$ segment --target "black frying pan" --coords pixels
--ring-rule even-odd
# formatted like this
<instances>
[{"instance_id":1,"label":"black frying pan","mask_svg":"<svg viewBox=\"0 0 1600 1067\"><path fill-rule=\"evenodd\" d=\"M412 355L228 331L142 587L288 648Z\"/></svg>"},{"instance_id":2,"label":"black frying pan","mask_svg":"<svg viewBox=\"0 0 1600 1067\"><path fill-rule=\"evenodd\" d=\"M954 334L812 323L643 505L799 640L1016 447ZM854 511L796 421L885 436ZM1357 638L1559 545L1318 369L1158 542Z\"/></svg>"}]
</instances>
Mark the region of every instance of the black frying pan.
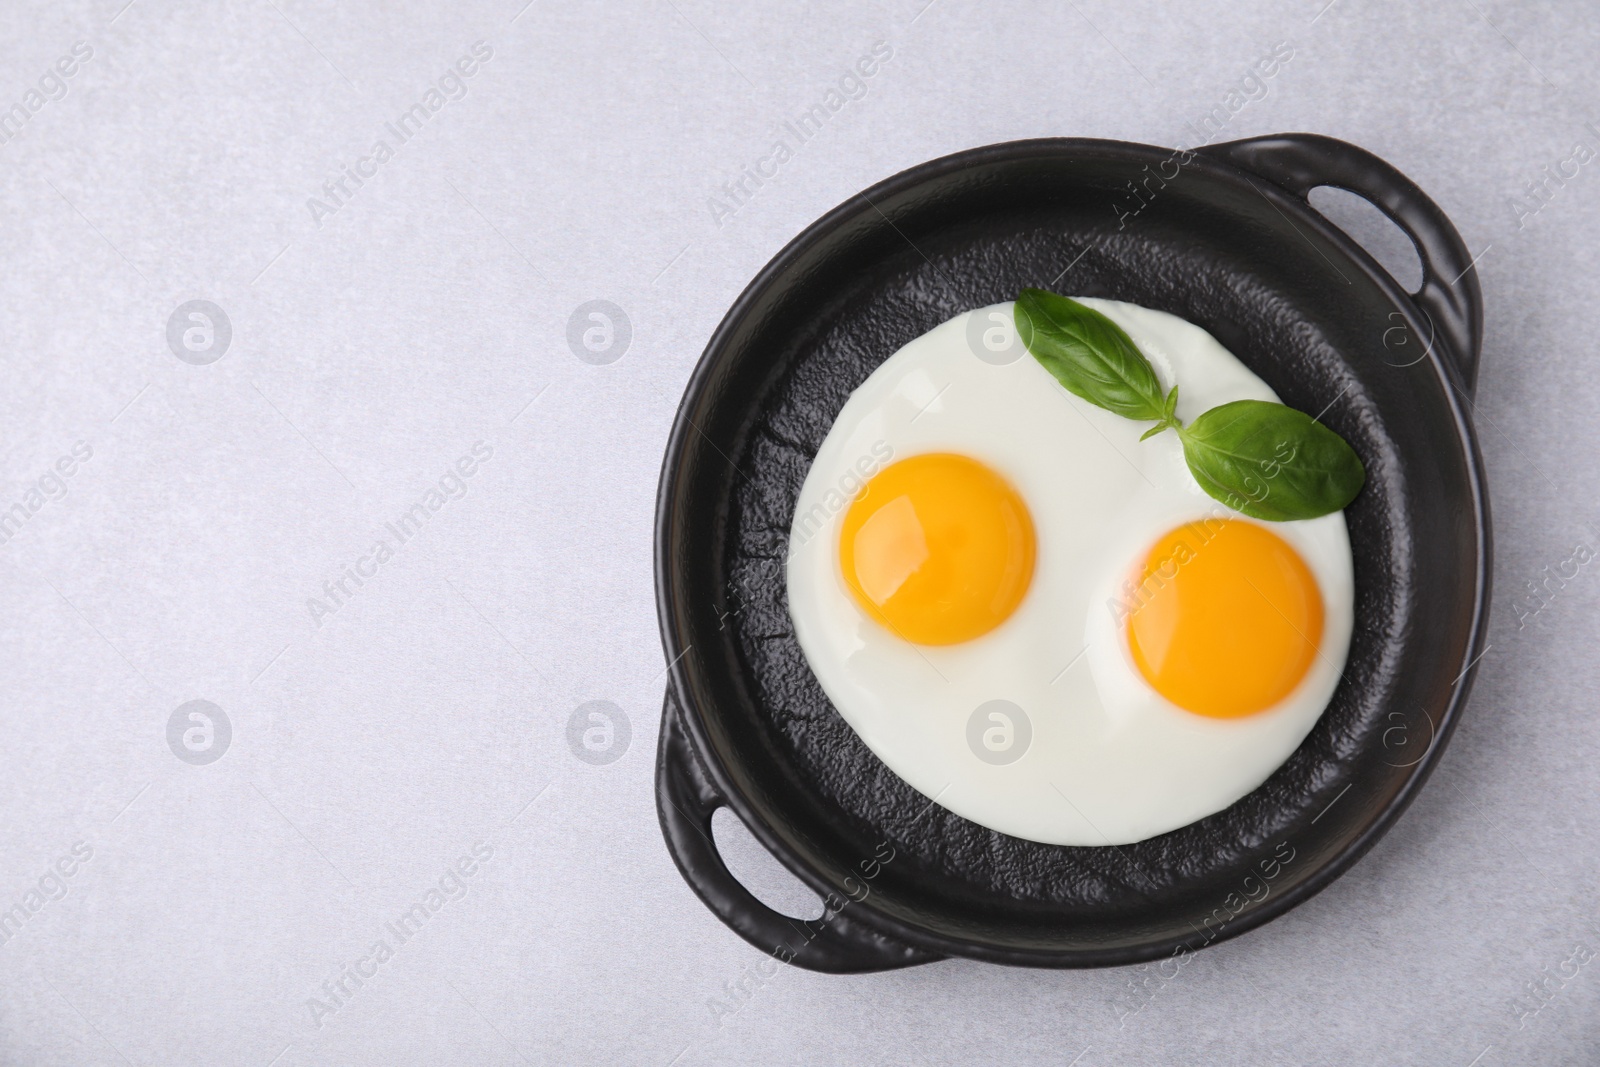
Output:
<instances>
[{"instance_id":1,"label":"black frying pan","mask_svg":"<svg viewBox=\"0 0 1600 1067\"><path fill-rule=\"evenodd\" d=\"M1070 967L1122 964L1184 953L1256 927L1319 891L1358 859L1397 818L1427 778L1457 721L1484 633L1489 591L1490 530L1482 470L1469 416L1481 331L1481 292L1466 249L1447 217L1408 179L1373 154L1337 140L1297 133L1184 152L1110 141L1055 139L999 144L932 161L881 183L816 221L760 272L718 327L688 387L665 455L656 529L657 599L670 675L657 767L658 807L667 844L685 878L717 916L753 944L799 966L836 973L885 969L956 955L1011 964ZM830 705L803 659L787 615L783 562L796 497L814 454L851 391L900 346L958 313L1014 297L1025 285L1113 298L1170 312L1207 328L1292 406L1321 416L1365 461L1368 484L1346 514L1356 570L1355 629L1346 672L1327 711L1290 760L1256 791L1207 819L1133 846L1056 847L1007 837L934 806L880 763ZM804 923L769 910L731 876L711 840L711 814L726 804L791 871L825 896L825 917ZM1340 186L1372 201L1414 239L1425 270L1421 291L1410 295L1304 199L1318 185Z\"/></svg>"}]
</instances>

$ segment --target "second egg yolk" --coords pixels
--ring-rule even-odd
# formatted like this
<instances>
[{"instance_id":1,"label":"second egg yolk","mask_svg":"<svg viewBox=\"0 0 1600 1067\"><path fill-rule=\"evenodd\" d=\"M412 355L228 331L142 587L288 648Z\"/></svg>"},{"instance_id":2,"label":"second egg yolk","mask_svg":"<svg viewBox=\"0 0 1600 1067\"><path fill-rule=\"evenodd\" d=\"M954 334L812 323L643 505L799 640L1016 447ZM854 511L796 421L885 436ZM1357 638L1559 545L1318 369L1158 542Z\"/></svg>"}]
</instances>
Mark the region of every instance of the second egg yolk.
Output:
<instances>
[{"instance_id":1,"label":"second egg yolk","mask_svg":"<svg viewBox=\"0 0 1600 1067\"><path fill-rule=\"evenodd\" d=\"M993 630L1014 612L1028 589L1034 570L1036 549L1033 523L1022 498L998 473L974 459L953 453L927 453L896 462L874 475L844 516L839 546L842 574L851 594L868 615L906 641L928 645L947 645L967 641Z\"/></svg>"},{"instance_id":2,"label":"second egg yolk","mask_svg":"<svg viewBox=\"0 0 1600 1067\"><path fill-rule=\"evenodd\" d=\"M1287 697L1301 682L1317 654L1324 623L1324 608L1318 585L1303 559L1284 539L1254 522L1233 518L1185 524L1167 533L1147 555L1139 585L1127 589L1127 634L1131 653L1142 675L1161 695L1190 712L1217 718L1236 718L1264 711Z\"/></svg>"}]
</instances>

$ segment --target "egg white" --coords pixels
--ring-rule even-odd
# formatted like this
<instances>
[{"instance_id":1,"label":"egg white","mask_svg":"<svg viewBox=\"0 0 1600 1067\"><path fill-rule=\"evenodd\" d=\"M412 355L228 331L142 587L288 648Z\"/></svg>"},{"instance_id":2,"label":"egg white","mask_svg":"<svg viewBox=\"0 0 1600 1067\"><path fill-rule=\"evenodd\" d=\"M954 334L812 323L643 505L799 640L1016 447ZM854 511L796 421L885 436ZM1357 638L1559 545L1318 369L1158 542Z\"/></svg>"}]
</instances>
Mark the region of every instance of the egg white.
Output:
<instances>
[{"instance_id":1,"label":"egg white","mask_svg":"<svg viewBox=\"0 0 1600 1067\"><path fill-rule=\"evenodd\" d=\"M1353 570L1343 513L1306 521L1264 524L1298 550L1317 581L1325 606L1324 637L1309 672L1289 698L1264 713L1230 721L1185 712L1156 693L1137 671L1112 610L1121 584L1161 536L1183 522L1234 513L1204 494L1189 474L1174 432L1139 442L1148 425L1123 419L1072 396L1016 343L1010 302L961 315L900 348L851 395L819 451L798 498L787 565L789 611L805 658L834 706L879 758L922 794L969 820L1015 837L1063 845L1127 844L1182 827L1228 806L1261 784L1296 748L1326 708L1343 670L1352 629ZM917 646L895 637L861 611L844 584L838 561L839 528L847 506L869 477L893 461L934 450L964 454L991 466L1013 484L1030 509L1038 543L1034 580L1017 611L996 629L975 640L951 646ZM1150 360L1165 388L1180 383L1178 414L1187 422L1215 405L1238 399L1278 400L1275 394L1207 332L1174 316L1121 302L1077 298L1118 322ZM996 699L1021 708L1027 725L978 715L990 743L969 744L975 711Z\"/></svg>"}]
</instances>

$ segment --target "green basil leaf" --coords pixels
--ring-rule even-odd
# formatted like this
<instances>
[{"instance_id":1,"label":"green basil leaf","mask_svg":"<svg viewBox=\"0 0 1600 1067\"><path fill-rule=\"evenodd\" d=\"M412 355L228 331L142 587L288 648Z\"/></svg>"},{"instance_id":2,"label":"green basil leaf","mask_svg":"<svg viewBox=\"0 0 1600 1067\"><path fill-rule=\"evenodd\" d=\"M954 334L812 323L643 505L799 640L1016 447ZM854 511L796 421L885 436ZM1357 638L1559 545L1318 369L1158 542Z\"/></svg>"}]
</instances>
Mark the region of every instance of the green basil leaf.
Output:
<instances>
[{"instance_id":1,"label":"green basil leaf","mask_svg":"<svg viewBox=\"0 0 1600 1067\"><path fill-rule=\"evenodd\" d=\"M1019 336L1031 354L1069 391L1090 403L1129 419L1163 422L1167 414L1166 399L1152 366L1124 331L1105 315L1069 298L1038 289L1026 289L1016 298L1014 315Z\"/></svg>"},{"instance_id":2,"label":"green basil leaf","mask_svg":"<svg viewBox=\"0 0 1600 1067\"><path fill-rule=\"evenodd\" d=\"M1343 509L1361 491L1366 475L1360 459L1343 438L1302 412L1280 404L1243 399L1211 408L1179 432L1188 466L1201 487L1212 497L1247 515L1272 522L1314 518Z\"/></svg>"}]
</instances>

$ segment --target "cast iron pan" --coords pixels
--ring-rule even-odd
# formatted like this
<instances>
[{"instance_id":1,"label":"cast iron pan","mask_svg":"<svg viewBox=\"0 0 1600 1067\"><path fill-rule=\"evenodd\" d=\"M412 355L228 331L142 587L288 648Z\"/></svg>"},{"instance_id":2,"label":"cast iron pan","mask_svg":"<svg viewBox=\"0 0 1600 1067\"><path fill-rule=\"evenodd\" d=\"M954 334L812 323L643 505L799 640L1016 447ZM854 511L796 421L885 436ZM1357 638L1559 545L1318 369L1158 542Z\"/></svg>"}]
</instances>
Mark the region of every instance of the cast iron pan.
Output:
<instances>
[{"instance_id":1,"label":"cast iron pan","mask_svg":"<svg viewBox=\"0 0 1600 1067\"><path fill-rule=\"evenodd\" d=\"M1049 139L994 145L939 159L890 178L819 219L765 267L724 318L689 383L665 456L655 532L658 604L670 676L657 765L658 808L667 844L686 880L719 918L753 944L801 967L834 972L876 971L955 955L1010 964L1069 967L1123 964L1183 953L1254 928L1321 890L1373 845L1421 788L1456 724L1485 632L1491 534L1480 458L1468 416L1481 336L1481 293L1467 250L1449 220L1409 179L1370 152L1324 137L1294 133L1183 152L1107 140ZM892 774L836 713L806 665L787 614L783 563L794 504L811 460L849 393L900 346L962 311L1012 298L1025 285L1113 298L1167 311L1207 328L1294 407L1315 414L1350 442L1367 465L1367 486L1346 514L1355 559L1356 623L1347 669L1328 710L1298 750L1265 784L1223 812L1146 842L1118 847L1052 847L992 832L938 807ZM725 804L827 904L824 918L802 923L767 908L729 874L712 841L711 814ZM1318 185L1342 187L1371 200L1414 239L1425 270L1421 291L1408 295L1372 258L1310 207L1305 194Z\"/></svg>"}]
</instances>

